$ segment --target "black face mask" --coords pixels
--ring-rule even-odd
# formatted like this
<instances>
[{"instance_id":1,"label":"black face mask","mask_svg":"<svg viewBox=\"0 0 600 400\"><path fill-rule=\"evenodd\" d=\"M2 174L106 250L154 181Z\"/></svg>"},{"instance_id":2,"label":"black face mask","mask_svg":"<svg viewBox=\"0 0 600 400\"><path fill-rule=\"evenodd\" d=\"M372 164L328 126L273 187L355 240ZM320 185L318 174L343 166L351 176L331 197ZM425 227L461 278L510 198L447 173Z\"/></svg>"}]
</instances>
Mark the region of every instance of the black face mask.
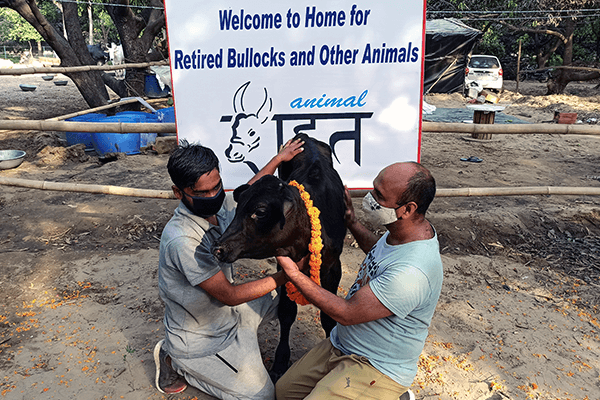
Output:
<instances>
[{"instance_id":1,"label":"black face mask","mask_svg":"<svg viewBox=\"0 0 600 400\"><path fill-rule=\"evenodd\" d=\"M204 197L192 196L186 193L183 194L182 201L187 208L193 213L198 216L202 218L207 218L214 215L219 211L223 204L225 197L225 193L222 187L215 196L211 197ZM192 203L191 205L187 198L188 197L192 199ZM182 192L184 191L180 189Z\"/></svg>"}]
</instances>

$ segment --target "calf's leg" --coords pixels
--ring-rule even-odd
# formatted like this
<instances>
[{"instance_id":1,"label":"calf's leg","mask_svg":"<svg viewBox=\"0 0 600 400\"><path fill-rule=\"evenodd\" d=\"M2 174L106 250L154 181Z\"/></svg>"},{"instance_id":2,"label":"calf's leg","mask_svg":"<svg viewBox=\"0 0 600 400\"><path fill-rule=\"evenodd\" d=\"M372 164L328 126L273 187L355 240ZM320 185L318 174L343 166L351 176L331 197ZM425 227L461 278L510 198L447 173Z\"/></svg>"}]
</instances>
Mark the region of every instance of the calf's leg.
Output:
<instances>
[{"instance_id":1,"label":"calf's leg","mask_svg":"<svg viewBox=\"0 0 600 400\"><path fill-rule=\"evenodd\" d=\"M341 262L338 257L332 264L329 269L324 274L322 270L321 277L321 286L335 295L337 295L337 291L341 277ZM330 316L322 312L321 313L321 324L324 330L327 338L328 336L329 338L331 330L335 327L336 323Z\"/></svg>"},{"instance_id":2,"label":"calf's leg","mask_svg":"<svg viewBox=\"0 0 600 400\"><path fill-rule=\"evenodd\" d=\"M274 383L287 371L289 366L290 354L291 354L289 342L290 330L296 318L297 312L297 304L288 298L286 291L285 286L280 287L280 299L278 309L278 316L280 327L280 338L278 346L276 350L274 361L271 370L269 374Z\"/></svg>"},{"instance_id":3,"label":"calf's leg","mask_svg":"<svg viewBox=\"0 0 600 400\"><path fill-rule=\"evenodd\" d=\"M289 342L290 332L297 315L297 304L288 298L284 285L281 289L278 310L278 317L280 325L280 340L276 350L275 357L271 370L269 374L274 383L288 370L291 352ZM321 277L321 283L322 287L336 295L341 278L341 262L337 257L328 270L322 270ZM321 323L327 338L336 323L333 319L321 311Z\"/></svg>"}]
</instances>

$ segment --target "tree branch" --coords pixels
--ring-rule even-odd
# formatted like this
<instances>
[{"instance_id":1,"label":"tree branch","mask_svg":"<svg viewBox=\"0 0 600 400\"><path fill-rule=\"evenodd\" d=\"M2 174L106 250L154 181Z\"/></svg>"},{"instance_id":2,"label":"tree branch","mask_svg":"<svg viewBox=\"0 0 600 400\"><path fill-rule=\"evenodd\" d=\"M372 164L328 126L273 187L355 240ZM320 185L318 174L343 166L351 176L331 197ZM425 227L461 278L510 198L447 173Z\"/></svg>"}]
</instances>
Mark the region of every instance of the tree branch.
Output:
<instances>
[{"instance_id":1,"label":"tree branch","mask_svg":"<svg viewBox=\"0 0 600 400\"><path fill-rule=\"evenodd\" d=\"M147 24L142 35L142 41L150 48L155 37L165 25L165 16L162 10L153 9L149 16ZM152 6L161 6L163 5L162 1L152 0L151 3Z\"/></svg>"},{"instance_id":2,"label":"tree branch","mask_svg":"<svg viewBox=\"0 0 600 400\"><path fill-rule=\"evenodd\" d=\"M547 29L538 29L523 27L517 27L508 23L504 21L496 21L499 23L514 31L518 31L530 33L534 33L550 35L554 36L558 38L565 44L567 43L568 39L562 34L560 32Z\"/></svg>"}]
</instances>

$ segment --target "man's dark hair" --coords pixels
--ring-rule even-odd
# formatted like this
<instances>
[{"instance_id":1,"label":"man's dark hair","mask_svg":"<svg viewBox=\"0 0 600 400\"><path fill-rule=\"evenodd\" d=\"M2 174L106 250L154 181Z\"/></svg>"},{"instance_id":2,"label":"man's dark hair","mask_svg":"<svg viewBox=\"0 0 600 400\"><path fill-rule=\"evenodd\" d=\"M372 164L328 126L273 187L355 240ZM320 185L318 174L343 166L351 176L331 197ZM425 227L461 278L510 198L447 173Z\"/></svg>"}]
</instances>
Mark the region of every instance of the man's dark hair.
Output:
<instances>
[{"instance_id":1,"label":"man's dark hair","mask_svg":"<svg viewBox=\"0 0 600 400\"><path fill-rule=\"evenodd\" d=\"M404 205L410 202L415 202L417 205L416 213L424 215L435 196L436 188L435 180L429 171L419 163L413 162L413 163L417 168L417 172L409 179L407 187L397 203L398 207Z\"/></svg>"},{"instance_id":2,"label":"man's dark hair","mask_svg":"<svg viewBox=\"0 0 600 400\"><path fill-rule=\"evenodd\" d=\"M199 177L215 169L219 170L219 162L217 157L212 150L199 144L189 144L186 140L182 140L177 148L171 153L167 166L168 171L172 181L178 188L183 189L194 186Z\"/></svg>"}]
</instances>

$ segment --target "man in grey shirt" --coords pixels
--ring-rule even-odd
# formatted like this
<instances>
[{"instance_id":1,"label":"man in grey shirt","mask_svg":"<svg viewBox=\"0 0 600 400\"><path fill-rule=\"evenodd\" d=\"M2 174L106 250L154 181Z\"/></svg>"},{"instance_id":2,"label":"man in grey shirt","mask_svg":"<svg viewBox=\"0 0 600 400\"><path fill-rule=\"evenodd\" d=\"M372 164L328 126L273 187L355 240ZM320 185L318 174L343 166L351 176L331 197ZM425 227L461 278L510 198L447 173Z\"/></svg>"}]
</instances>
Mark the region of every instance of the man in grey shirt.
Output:
<instances>
[{"instance_id":1,"label":"man in grey shirt","mask_svg":"<svg viewBox=\"0 0 600 400\"><path fill-rule=\"evenodd\" d=\"M184 142L171 154L167 167L173 182L172 191L181 202L164 229L161 237L159 257L159 291L165 305L165 338L156 345L154 353L156 364L156 385L158 390L167 394L183 392L188 383L213 396L223 399L274 399L274 387L263 364L258 346L257 329L262 320L275 318L278 299L275 289L287 281L282 271L258 280L234 286L232 264L219 262L211 253L212 244L220 237L234 217L236 204L230 193L225 195L220 174L218 160L213 151L203 146ZM251 184L264 175L273 173L282 162L290 160L302 150L302 141L289 141L282 149L249 183Z\"/></svg>"}]
</instances>

